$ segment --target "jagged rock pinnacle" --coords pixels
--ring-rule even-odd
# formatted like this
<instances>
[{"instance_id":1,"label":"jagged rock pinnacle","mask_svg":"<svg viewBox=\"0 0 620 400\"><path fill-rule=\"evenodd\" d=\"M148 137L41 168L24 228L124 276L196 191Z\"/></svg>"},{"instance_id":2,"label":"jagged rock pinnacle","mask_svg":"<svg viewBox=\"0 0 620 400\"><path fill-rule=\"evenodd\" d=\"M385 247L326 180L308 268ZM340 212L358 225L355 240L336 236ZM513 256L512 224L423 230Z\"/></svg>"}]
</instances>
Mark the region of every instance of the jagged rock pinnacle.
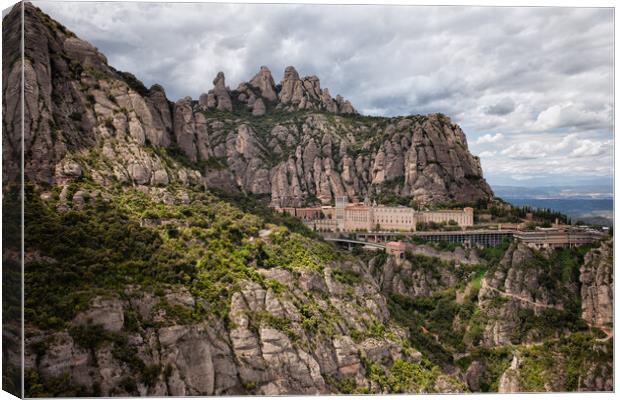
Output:
<instances>
[{"instance_id":1,"label":"jagged rock pinnacle","mask_svg":"<svg viewBox=\"0 0 620 400\"><path fill-rule=\"evenodd\" d=\"M275 83L269 68L265 66L261 66L260 71L254 76L250 82L250 84L260 89L261 95L265 98L270 101L276 101L278 97L276 93L275 87Z\"/></svg>"},{"instance_id":2,"label":"jagged rock pinnacle","mask_svg":"<svg viewBox=\"0 0 620 400\"><path fill-rule=\"evenodd\" d=\"M227 88L225 85L225 78L224 73L220 71L217 75L213 82L214 86L213 93L217 101L217 109L223 111L232 111L232 102Z\"/></svg>"}]
</instances>

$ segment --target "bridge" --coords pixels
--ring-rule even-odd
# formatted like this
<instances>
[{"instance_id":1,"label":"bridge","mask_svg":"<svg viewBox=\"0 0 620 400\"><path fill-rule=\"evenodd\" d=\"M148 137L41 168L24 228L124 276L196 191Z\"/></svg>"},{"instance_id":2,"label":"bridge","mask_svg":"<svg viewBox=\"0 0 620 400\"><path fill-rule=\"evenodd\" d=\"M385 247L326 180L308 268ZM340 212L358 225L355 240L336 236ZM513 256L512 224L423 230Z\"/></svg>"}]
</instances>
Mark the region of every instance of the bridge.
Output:
<instances>
[{"instance_id":1,"label":"bridge","mask_svg":"<svg viewBox=\"0 0 620 400\"><path fill-rule=\"evenodd\" d=\"M446 242L458 244L475 244L487 247L500 245L504 240L512 240L515 232L511 230L471 230L467 231L427 231L405 232L344 232L340 233L330 232L325 232L321 233L325 240L332 241L339 241L350 240L352 244L360 244L383 243L390 241L400 241L409 238L419 238L425 241L432 242Z\"/></svg>"},{"instance_id":2,"label":"bridge","mask_svg":"<svg viewBox=\"0 0 620 400\"><path fill-rule=\"evenodd\" d=\"M377 248L380 249L386 249L386 245L380 243L374 242L369 242L351 239L338 237L325 237L325 240L329 242L341 243L348 244L349 246L354 244Z\"/></svg>"}]
</instances>

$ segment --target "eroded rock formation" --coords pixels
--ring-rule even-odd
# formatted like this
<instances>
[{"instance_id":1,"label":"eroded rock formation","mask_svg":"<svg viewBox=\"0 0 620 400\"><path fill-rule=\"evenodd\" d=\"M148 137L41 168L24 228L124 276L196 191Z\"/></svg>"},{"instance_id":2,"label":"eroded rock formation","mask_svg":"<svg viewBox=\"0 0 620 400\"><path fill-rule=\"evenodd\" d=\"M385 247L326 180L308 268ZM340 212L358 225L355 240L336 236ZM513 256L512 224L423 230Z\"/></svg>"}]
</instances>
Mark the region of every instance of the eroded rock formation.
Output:
<instances>
[{"instance_id":1,"label":"eroded rock formation","mask_svg":"<svg viewBox=\"0 0 620 400\"><path fill-rule=\"evenodd\" d=\"M613 276L613 242L603 242L600 247L591 250L585 255L584 264L580 270L580 274L582 305L582 318L590 324L599 327L611 326L613 323L613 293L614 289Z\"/></svg>"},{"instance_id":2,"label":"eroded rock formation","mask_svg":"<svg viewBox=\"0 0 620 400\"><path fill-rule=\"evenodd\" d=\"M25 128L26 177L34 183L44 185L68 182L86 174L100 184L166 185L173 183L210 186L258 194L271 194L273 204L296 205L316 201L330 203L338 194L360 199L369 194L389 191L400 196L408 196L421 203L453 201L468 202L491 199L493 193L483 178L479 159L469 153L464 132L446 117L440 114L392 118L360 118L350 103L339 96L332 98L316 76L300 77L294 67L287 67L281 83L276 86L270 71L265 66L248 82L231 91L226 85L224 74L218 72L212 89L195 101L187 96L173 103L167 99L163 87L156 85L147 90L134 75L117 71L108 65L104 55L31 5L27 5L25 15L26 37L25 78L27 82ZM22 65L16 60L4 59L4 150L5 154L4 173L9 177L17 174L18 139L21 128L15 101ZM239 141L251 143L252 151L240 150ZM97 171L88 171L91 159L99 160ZM76 176L78 168L66 169L65 165L77 165L82 172Z\"/></svg>"}]
</instances>

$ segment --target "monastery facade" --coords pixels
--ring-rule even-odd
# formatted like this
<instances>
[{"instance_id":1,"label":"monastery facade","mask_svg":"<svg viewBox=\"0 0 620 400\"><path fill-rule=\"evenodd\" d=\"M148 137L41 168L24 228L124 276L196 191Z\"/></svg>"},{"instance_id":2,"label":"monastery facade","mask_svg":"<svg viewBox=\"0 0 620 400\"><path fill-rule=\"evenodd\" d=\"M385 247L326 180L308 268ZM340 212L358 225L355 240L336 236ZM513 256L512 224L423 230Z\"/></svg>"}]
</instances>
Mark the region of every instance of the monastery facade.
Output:
<instances>
[{"instance_id":1,"label":"monastery facade","mask_svg":"<svg viewBox=\"0 0 620 400\"><path fill-rule=\"evenodd\" d=\"M473 226L474 222L473 213L473 208L467 207L462 209L419 211L409 207L399 206L390 206L371 204L367 201L360 203L349 203L346 196L336 198L335 207L330 206L299 208L288 207L275 209L281 212L287 213L300 219L312 229L319 231L410 231L415 231L417 223L449 223L465 228Z\"/></svg>"}]
</instances>

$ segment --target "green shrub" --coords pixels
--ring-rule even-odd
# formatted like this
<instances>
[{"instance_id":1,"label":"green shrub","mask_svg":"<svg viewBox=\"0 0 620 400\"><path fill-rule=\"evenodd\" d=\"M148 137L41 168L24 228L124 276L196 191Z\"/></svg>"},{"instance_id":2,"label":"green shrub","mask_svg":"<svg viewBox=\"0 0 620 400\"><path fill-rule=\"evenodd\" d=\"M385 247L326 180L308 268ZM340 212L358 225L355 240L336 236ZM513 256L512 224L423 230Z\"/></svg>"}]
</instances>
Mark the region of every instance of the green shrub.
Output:
<instances>
[{"instance_id":1,"label":"green shrub","mask_svg":"<svg viewBox=\"0 0 620 400\"><path fill-rule=\"evenodd\" d=\"M360 275L354 271L341 269L333 269L332 274L333 278L338 282L342 284L349 285L357 285L361 283L362 279Z\"/></svg>"},{"instance_id":2,"label":"green shrub","mask_svg":"<svg viewBox=\"0 0 620 400\"><path fill-rule=\"evenodd\" d=\"M95 350L101 346L109 337L107 333L101 325L82 325L78 326L69 327L69 333L75 342L82 348L90 350Z\"/></svg>"}]
</instances>

